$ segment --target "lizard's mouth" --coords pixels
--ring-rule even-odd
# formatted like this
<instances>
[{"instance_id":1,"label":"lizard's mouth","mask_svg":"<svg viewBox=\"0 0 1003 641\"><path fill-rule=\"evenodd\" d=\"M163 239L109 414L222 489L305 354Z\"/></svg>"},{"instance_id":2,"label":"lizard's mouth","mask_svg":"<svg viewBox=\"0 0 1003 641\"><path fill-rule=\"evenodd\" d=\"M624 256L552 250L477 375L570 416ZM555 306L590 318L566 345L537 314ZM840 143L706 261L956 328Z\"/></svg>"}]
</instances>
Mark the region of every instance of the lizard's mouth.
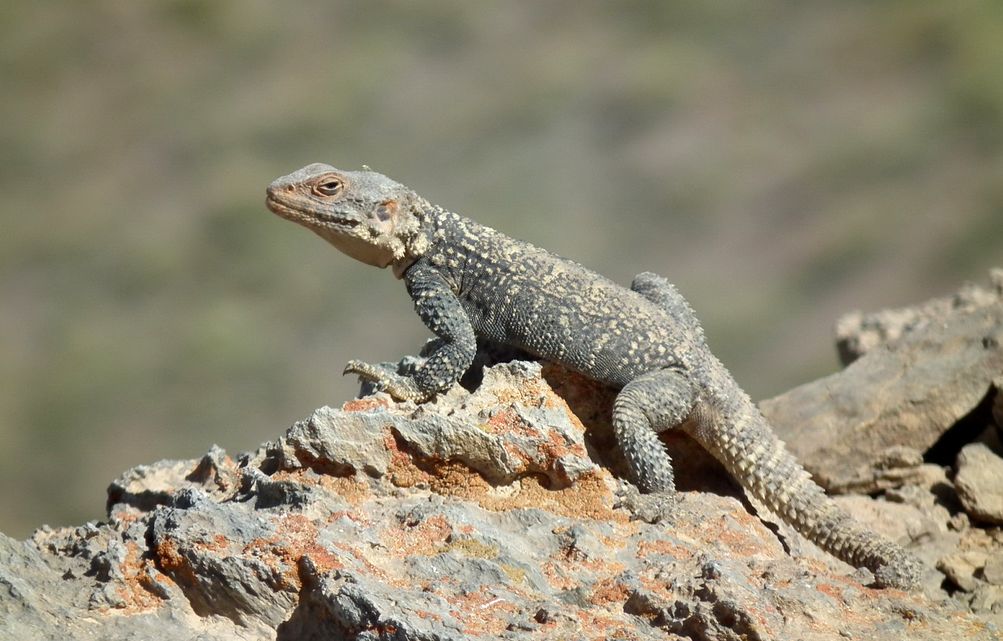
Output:
<instances>
[{"instance_id":1,"label":"lizard's mouth","mask_svg":"<svg viewBox=\"0 0 1003 641\"><path fill-rule=\"evenodd\" d=\"M317 219L327 222L331 222L343 226L351 228L360 224L360 220L345 218L326 212L311 212L311 215Z\"/></svg>"},{"instance_id":2,"label":"lizard's mouth","mask_svg":"<svg viewBox=\"0 0 1003 641\"><path fill-rule=\"evenodd\" d=\"M269 194L266 198L266 206L274 213L285 219L301 223L308 219L329 223L333 223L342 227L351 228L358 226L361 221L351 218L342 217L329 212L291 207L274 198Z\"/></svg>"}]
</instances>

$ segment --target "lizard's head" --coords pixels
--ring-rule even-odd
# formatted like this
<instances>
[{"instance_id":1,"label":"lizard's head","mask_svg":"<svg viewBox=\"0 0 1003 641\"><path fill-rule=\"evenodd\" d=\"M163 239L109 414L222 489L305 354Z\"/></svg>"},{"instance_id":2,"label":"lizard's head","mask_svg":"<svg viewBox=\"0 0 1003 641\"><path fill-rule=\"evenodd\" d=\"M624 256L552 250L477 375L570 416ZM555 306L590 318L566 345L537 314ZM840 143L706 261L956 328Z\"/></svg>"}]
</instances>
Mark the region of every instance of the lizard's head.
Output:
<instances>
[{"instance_id":1,"label":"lizard's head","mask_svg":"<svg viewBox=\"0 0 1003 641\"><path fill-rule=\"evenodd\" d=\"M383 268L393 264L397 276L412 262L423 253L426 242L421 232L421 213L419 200L412 190L378 173L371 171L342 171L328 165L315 163L273 181L267 189L266 204L270 210L280 216L309 228L344 253L364 263Z\"/></svg>"}]
</instances>

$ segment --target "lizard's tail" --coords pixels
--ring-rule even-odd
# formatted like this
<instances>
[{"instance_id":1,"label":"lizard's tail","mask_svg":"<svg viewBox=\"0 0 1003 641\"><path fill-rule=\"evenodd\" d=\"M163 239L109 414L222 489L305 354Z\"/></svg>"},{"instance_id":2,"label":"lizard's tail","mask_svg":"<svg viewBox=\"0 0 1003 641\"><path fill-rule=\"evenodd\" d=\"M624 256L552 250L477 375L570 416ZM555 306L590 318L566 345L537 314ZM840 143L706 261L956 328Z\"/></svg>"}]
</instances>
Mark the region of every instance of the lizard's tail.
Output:
<instances>
[{"instance_id":1,"label":"lizard's tail","mask_svg":"<svg viewBox=\"0 0 1003 641\"><path fill-rule=\"evenodd\" d=\"M733 476L754 496L808 539L834 556L856 567L864 567L874 572L877 585L904 588L916 586L921 575L922 563L903 548L879 535L864 529L830 499L775 435L758 409L744 393L722 402L722 407L703 410L697 424L688 432L720 461Z\"/></svg>"}]
</instances>

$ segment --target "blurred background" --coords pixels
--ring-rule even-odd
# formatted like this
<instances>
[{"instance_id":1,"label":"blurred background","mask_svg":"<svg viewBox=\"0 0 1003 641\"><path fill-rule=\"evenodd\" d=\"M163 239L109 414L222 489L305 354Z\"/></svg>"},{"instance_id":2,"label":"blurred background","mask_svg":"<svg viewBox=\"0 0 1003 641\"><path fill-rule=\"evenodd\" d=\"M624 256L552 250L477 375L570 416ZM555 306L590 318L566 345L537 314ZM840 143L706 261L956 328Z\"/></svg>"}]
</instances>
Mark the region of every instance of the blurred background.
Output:
<instances>
[{"instance_id":1,"label":"blurred background","mask_svg":"<svg viewBox=\"0 0 1003 641\"><path fill-rule=\"evenodd\" d=\"M595 2L270 2L246 0L57 3L6 0L0 14L0 531L22 538L40 524L66 525L102 516L106 483L130 466L163 458L198 458L214 442L234 454L276 437L319 405L343 403L358 387L339 373L348 358L392 359L415 350L428 335L393 276L351 261L308 232L267 212L263 189L273 178L316 160L351 169L366 164L415 188L432 201L594 267L623 284L644 269L663 273L676 283L704 321L710 344L754 398L767 397L837 369L831 326L840 313L908 304L953 291L1003 261L1003 2L836 1L731 3Z\"/></svg>"}]
</instances>

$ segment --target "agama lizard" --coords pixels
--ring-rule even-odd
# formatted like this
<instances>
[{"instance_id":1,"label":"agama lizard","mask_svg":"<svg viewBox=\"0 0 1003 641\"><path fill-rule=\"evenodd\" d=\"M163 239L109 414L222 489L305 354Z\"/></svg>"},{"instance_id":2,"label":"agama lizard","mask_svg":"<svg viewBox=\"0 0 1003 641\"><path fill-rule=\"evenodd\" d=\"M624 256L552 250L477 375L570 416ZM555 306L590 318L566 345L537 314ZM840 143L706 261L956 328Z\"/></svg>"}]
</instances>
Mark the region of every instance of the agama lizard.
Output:
<instances>
[{"instance_id":1,"label":"agama lizard","mask_svg":"<svg viewBox=\"0 0 1003 641\"><path fill-rule=\"evenodd\" d=\"M703 331L688 303L667 280L650 272L637 275L628 290L579 264L433 205L410 189L372 170L342 171L325 164L313 164L274 181L267 189L267 206L278 215L310 229L352 258L380 268L391 267L395 276L403 280L419 317L439 339L429 356L411 375L402 375L365 362L350 360L345 371L379 384L394 397L422 402L451 387L472 364L478 337L516 347L619 389L612 412L614 432L634 482L643 492L668 497L675 493L672 463L656 433L679 426L717 458L750 493L819 547L852 565L871 569L879 586L908 587L916 585L922 569L920 562L899 546L859 526L826 495L777 438L758 409L705 344Z\"/></svg>"}]
</instances>

